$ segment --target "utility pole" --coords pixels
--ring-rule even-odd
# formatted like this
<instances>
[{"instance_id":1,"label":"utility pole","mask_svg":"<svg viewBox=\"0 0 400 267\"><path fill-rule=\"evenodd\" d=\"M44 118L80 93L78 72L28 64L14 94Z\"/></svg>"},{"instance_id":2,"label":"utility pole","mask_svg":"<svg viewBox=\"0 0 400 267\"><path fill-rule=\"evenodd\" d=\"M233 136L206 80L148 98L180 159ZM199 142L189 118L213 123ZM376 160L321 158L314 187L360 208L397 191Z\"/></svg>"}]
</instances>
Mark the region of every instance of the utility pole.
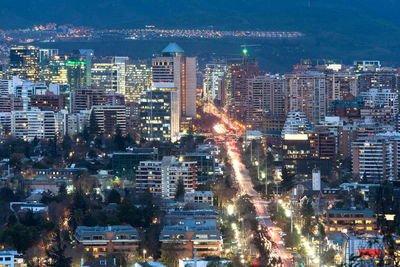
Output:
<instances>
[{"instance_id":1,"label":"utility pole","mask_svg":"<svg viewBox=\"0 0 400 267\"><path fill-rule=\"evenodd\" d=\"M265 189L266 201L268 198L268 167L267 169L268 161L268 152L267 150L266 156L265 171Z\"/></svg>"},{"instance_id":2,"label":"utility pole","mask_svg":"<svg viewBox=\"0 0 400 267\"><path fill-rule=\"evenodd\" d=\"M259 181L260 179L260 162L259 153L259 149L257 149L257 177Z\"/></svg>"}]
</instances>

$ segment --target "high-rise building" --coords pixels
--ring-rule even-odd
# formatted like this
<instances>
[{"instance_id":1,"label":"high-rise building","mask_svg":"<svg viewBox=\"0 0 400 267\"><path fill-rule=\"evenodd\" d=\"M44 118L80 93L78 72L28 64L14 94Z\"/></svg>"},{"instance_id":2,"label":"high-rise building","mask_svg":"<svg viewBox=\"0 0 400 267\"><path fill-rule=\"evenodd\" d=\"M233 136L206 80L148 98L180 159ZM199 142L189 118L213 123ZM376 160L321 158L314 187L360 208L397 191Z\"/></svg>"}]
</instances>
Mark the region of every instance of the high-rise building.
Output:
<instances>
[{"instance_id":1,"label":"high-rise building","mask_svg":"<svg viewBox=\"0 0 400 267\"><path fill-rule=\"evenodd\" d=\"M226 64L216 63L212 63L214 64L207 64L205 68L203 82L203 99L207 101L213 101L214 99L221 100L221 93L219 90L219 83L220 81L224 76L226 72Z\"/></svg>"},{"instance_id":2,"label":"high-rise building","mask_svg":"<svg viewBox=\"0 0 400 267\"><path fill-rule=\"evenodd\" d=\"M152 60L153 83L173 83L174 87L176 87L178 94L178 103L180 103L181 117L190 117L194 118L196 115L196 57L188 57L184 55L184 50L175 43L171 43L162 50L161 54L156 57Z\"/></svg>"},{"instance_id":3,"label":"high-rise building","mask_svg":"<svg viewBox=\"0 0 400 267\"><path fill-rule=\"evenodd\" d=\"M53 58L59 54L59 50L57 49L39 49L39 61L42 66L48 64L49 60Z\"/></svg>"},{"instance_id":4,"label":"high-rise building","mask_svg":"<svg viewBox=\"0 0 400 267\"><path fill-rule=\"evenodd\" d=\"M106 99L105 90L101 88L85 88L81 89L77 89L72 92L71 93L71 113L77 113L83 110L87 110L91 109L92 106L98 106L105 105L106 101Z\"/></svg>"},{"instance_id":5,"label":"high-rise building","mask_svg":"<svg viewBox=\"0 0 400 267\"><path fill-rule=\"evenodd\" d=\"M10 79L13 76L18 75L22 79L31 80L29 81L35 82L40 80L40 73L39 52L39 48L32 46L14 46L10 48L10 53L8 75Z\"/></svg>"},{"instance_id":6,"label":"high-rise building","mask_svg":"<svg viewBox=\"0 0 400 267\"><path fill-rule=\"evenodd\" d=\"M259 69L259 67L254 59L250 59L245 57L240 64L230 66L231 75L231 84L230 93L227 92L230 97L230 104L228 108L229 113L237 119L242 122L246 122L247 116L247 112L249 108L249 97L248 80L263 74Z\"/></svg>"},{"instance_id":7,"label":"high-rise building","mask_svg":"<svg viewBox=\"0 0 400 267\"><path fill-rule=\"evenodd\" d=\"M65 97L62 95L55 95L55 94L51 92L47 92L44 94L37 94L33 95L30 99L30 104L32 107L36 107L40 109L41 110L51 110L55 112L56 112L65 108Z\"/></svg>"},{"instance_id":8,"label":"high-rise building","mask_svg":"<svg viewBox=\"0 0 400 267\"><path fill-rule=\"evenodd\" d=\"M142 62L137 62L131 63L126 64L126 80L125 97L127 102L134 102L139 103L141 94L146 91L151 89L152 79L152 71L150 67L146 63Z\"/></svg>"},{"instance_id":9,"label":"high-rise building","mask_svg":"<svg viewBox=\"0 0 400 267\"><path fill-rule=\"evenodd\" d=\"M352 144L353 154L353 175L367 182L373 182L380 183L389 180L395 180L399 178L400 170L399 160L400 158L400 133L388 132L375 135L370 135L363 138L360 138Z\"/></svg>"},{"instance_id":10,"label":"high-rise building","mask_svg":"<svg viewBox=\"0 0 400 267\"><path fill-rule=\"evenodd\" d=\"M327 106L326 92L325 75L319 72L300 72L296 73L285 74L286 83L285 88L286 98L285 109L286 115L290 112L297 111L304 112L309 120L316 124L325 119Z\"/></svg>"},{"instance_id":11,"label":"high-rise building","mask_svg":"<svg viewBox=\"0 0 400 267\"><path fill-rule=\"evenodd\" d=\"M398 72L394 69L385 69L387 68L375 71L364 71L357 73L357 83L359 92L365 92L372 88L383 89L387 89L397 91L398 89Z\"/></svg>"},{"instance_id":12,"label":"high-rise building","mask_svg":"<svg viewBox=\"0 0 400 267\"><path fill-rule=\"evenodd\" d=\"M106 136L113 136L117 133L118 129L122 135L126 135L126 110L125 106L115 106L103 105L101 106L92 106L90 114L90 127L98 134L103 134Z\"/></svg>"},{"instance_id":13,"label":"high-rise building","mask_svg":"<svg viewBox=\"0 0 400 267\"><path fill-rule=\"evenodd\" d=\"M341 71L339 72L330 72L326 74L326 96L328 101L328 105L334 100L341 100L345 96L349 94L356 96L358 95L357 79L354 73L350 72Z\"/></svg>"},{"instance_id":14,"label":"high-rise building","mask_svg":"<svg viewBox=\"0 0 400 267\"><path fill-rule=\"evenodd\" d=\"M284 98L284 80L282 76L276 75L266 75L262 76L258 76L248 80L248 91L249 96L248 103L247 124L251 125L253 130L275 130L280 131L282 128L285 121Z\"/></svg>"},{"instance_id":15,"label":"high-rise building","mask_svg":"<svg viewBox=\"0 0 400 267\"><path fill-rule=\"evenodd\" d=\"M170 141L175 142L179 135L180 112L179 97L179 92L173 83L163 83L156 84L154 89L144 92L140 101L140 118L141 138L147 141Z\"/></svg>"}]
</instances>

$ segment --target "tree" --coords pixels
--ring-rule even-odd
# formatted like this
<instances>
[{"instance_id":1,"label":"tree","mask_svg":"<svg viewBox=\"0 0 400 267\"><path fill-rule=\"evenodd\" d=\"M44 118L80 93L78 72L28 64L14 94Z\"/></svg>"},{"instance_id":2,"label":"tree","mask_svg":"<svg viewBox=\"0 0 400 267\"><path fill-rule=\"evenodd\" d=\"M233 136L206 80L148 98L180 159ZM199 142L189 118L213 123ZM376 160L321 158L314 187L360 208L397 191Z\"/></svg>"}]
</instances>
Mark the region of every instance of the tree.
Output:
<instances>
[{"instance_id":1,"label":"tree","mask_svg":"<svg viewBox=\"0 0 400 267\"><path fill-rule=\"evenodd\" d=\"M3 231L0 238L1 242L15 249L19 252L24 252L31 246L33 241L32 232L29 228L21 224L16 224L11 226L10 226Z\"/></svg>"},{"instance_id":2,"label":"tree","mask_svg":"<svg viewBox=\"0 0 400 267\"><path fill-rule=\"evenodd\" d=\"M163 245L161 261L168 267L174 267L178 265L179 254L178 253L178 248L177 244L170 243Z\"/></svg>"},{"instance_id":3,"label":"tree","mask_svg":"<svg viewBox=\"0 0 400 267\"><path fill-rule=\"evenodd\" d=\"M175 200L181 202L185 201L184 200L185 191L183 179L181 177L178 182L177 187L175 194Z\"/></svg>"},{"instance_id":4,"label":"tree","mask_svg":"<svg viewBox=\"0 0 400 267\"><path fill-rule=\"evenodd\" d=\"M107 199L107 203L118 203L119 205L121 197L118 191L114 189L112 189L109 193Z\"/></svg>"},{"instance_id":5,"label":"tree","mask_svg":"<svg viewBox=\"0 0 400 267\"><path fill-rule=\"evenodd\" d=\"M284 168L283 166L282 173L282 180L280 184L281 186L282 192L288 192L292 189L294 185L294 180L293 182L294 175L290 174L285 166Z\"/></svg>"},{"instance_id":6,"label":"tree","mask_svg":"<svg viewBox=\"0 0 400 267\"><path fill-rule=\"evenodd\" d=\"M72 259L71 257L67 257L64 255L66 246L63 242L63 240L59 228L56 232L55 241L51 248L45 252L50 260L46 265L50 267L70 267L72 263Z\"/></svg>"}]
</instances>

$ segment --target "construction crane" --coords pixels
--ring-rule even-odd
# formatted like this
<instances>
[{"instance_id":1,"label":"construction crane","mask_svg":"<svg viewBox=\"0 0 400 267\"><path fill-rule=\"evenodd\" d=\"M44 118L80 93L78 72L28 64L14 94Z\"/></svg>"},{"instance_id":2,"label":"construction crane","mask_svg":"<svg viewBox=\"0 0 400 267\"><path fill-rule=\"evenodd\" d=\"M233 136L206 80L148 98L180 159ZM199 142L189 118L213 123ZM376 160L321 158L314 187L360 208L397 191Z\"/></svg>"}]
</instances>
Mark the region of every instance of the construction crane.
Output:
<instances>
[{"instance_id":1,"label":"construction crane","mask_svg":"<svg viewBox=\"0 0 400 267\"><path fill-rule=\"evenodd\" d=\"M248 51L247 47L253 47L262 46L258 44L242 44L241 46L243 55L242 60L244 65L247 62L248 58Z\"/></svg>"},{"instance_id":2,"label":"construction crane","mask_svg":"<svg viewBox=\"0 0 400 267\"><path fill-rule=\"evenodd\" d=\"M243 55L246 56L247 56L248 51L247 48L248 47L257 47L262 45L256 44L243 44L239 46L242 48Z\"/></svg>"}]
</instances>

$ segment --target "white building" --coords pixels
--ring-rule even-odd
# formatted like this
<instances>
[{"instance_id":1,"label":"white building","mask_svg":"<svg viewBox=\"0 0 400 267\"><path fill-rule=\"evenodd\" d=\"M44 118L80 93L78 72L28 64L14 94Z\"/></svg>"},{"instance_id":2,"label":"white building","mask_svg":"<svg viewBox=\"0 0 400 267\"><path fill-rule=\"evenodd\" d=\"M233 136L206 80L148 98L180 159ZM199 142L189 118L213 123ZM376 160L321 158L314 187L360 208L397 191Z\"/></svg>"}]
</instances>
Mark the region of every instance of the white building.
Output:
<instances>
[{"instance_id":1,"label":"white building","mask_svg":"<svg viewBox=\"0 0 400 267\"><path fill-rule=\"evenodd\" d=\"M220 101L220 92L218 91L219 85L220 80L223 78L226 72L226 66L225 64L221 64L215 63L217 64L207 64L205 68L205 72L203 80L203 99L207 101L212 101L215 99L219 99Z\"/></svg>"},{"instance_id":2,"label":"white building","mask_svg":"<svg viewBox=\"0 0 400 267\"><path fill-rule=\"evenodd\" d=\"M57 127L55 116L53 111L41 111L35 108L27 111L11 111L11 131L12 135L18 138L21 138L27 141L32 141L35 137L39 139L53 139L56 137Z\"/></svg>"},{"instance_id":3,"label":"white building","mask_svg":"<svg viewBox=\"0 0 400 267\"><path fill-rule=\"evenodd\" d=\"M306 116L305 113L301 112L290 112L287 117L284 126L282 130L282 138L283 138L287 135L302 134L306 134L310 129L310 125L309 121Z\"/></svg>"},{"instance_id":4,"label":"white building","mask_svg":"<svg viewBox=\"0 0 400 267\"><path fill-rule=\"evenodd\" d=\"M186 192L189 192L196 187L196 162L180 162L173 156L166 156L160 161L141 161L136 172L136 182L137 190L142 191L149 190L152 194L166 198L174 198L179 180L182 179Z\"/></svg>"},{"instance_id":5,"label":"white building","mask_svg":"<svg viewBox=\"0 0 400 267\"><path fill-rule=\"evenodd\" d=\"M17 251L9 250L0 250L0 266L5 267L25 267L26 265L24 262L24 261L21 254L20 255Z\"/></svg>"},{"instance_id":6,"label":"white building","mask_svg":"<svg viewBox=\"0 0 400 267\"><path fill-rule=\"evenodd\" d=\"M83 110L78 113L70 114L68 114L67 123L67 129L68 135L72 136L83 132L85 128L89 128L89 124L90 110Z\"/></svg>"},{"instance_id":7,"label":"white building","mask_svg":"<svg viewBox=\"0 0 400 267\"><path fill-rule=\"evenodd\" d=\"M212 195L212 191L196 191L192 190L192 191L185 193L185 195L184 199L185 203L206 203L212 205L212 199L213 199Z\"/></svg>"},{"instance_id":8,"label":"white building","mask_svg":"<svg viewBox=\"0 0 400 267\"><path fill-rule=\"evenodd\" d=\"M371 181L379 182L387 180L394 180L398 179L400 172L399 159L400 161L400 133L392 132L385 133L369 136L367 136L352 143L353 155L353 176L373 180Z\"/></svg>"}]
</instances>

